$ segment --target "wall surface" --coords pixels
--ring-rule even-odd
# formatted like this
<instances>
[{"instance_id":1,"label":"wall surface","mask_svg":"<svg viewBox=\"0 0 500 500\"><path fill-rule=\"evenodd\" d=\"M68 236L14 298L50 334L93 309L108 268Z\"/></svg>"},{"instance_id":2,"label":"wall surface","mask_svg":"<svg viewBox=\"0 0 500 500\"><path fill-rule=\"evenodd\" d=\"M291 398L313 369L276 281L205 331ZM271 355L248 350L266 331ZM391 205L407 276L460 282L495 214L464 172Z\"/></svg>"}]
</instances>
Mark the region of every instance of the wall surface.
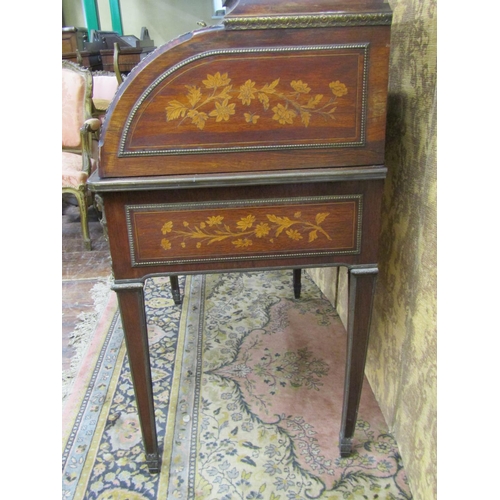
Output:
<instances>
[{"instance_id":1,"label":"wall surface","mask_svg":"<svg viewBox=\"0 0 500 500\"><path fill-rule=\"evenodd\" d=\"M213 0L120 0L122 23L124 35L134 35L140 39L141 27L148 27L149 35L157 47L187 32L199 29L197 22L202 21L209 25L218 24L220 20L212 19L213 9ZM68 26L86 26L81 3L74 0L62 0L65 24ZM112 30L108 0L98 0L98 7L102 30Z\"/></svg>"},{"instance_id":2,"label":"wall surface","mask_svg":"<svg viewBox=\"0 0 500 500\"><path fill-rule=\"evenodd\" d=\"M436 210L436 96L437 64L436 33L436 0L389 0L394 13L392 30L386 161L389 170L384 197L378 279L366 373L389 426L398 442L415 500L430 500L437 496L436 473L437 410L436 323L437 312L436 293ZM341 269L337 286L335 269L309 271L329 298L338 304L340 317L346 322L346 272Z\"/></svg>"},{"instance_id":3,"label":"wall surface","mask_svg":"<svg viewBox=\"0 0 500 500\"><path fill-rule=\"evenodd\" d=\"M436 497L437 385L437 335L436 266L437 200L436 129L437 37L436 0L390 0L394 13L392 34L386 162L389 171L384 201L381 239L380 274L372 327L373 336L368 356L367 376L398 442L413 492L417 500L428 500Z\"/></svg>"},{"instance_id":4,"label":"wall surface","mask_svg":"<svg viewBox=\"0 0 500 500\"><path fill-rule=\"evenodd\" d=\"M64 24L67 26L81 27L85 28L86 24L81 2L82 1L68 0L62 0L62 7Z\"/></svg>"}]
</instances>

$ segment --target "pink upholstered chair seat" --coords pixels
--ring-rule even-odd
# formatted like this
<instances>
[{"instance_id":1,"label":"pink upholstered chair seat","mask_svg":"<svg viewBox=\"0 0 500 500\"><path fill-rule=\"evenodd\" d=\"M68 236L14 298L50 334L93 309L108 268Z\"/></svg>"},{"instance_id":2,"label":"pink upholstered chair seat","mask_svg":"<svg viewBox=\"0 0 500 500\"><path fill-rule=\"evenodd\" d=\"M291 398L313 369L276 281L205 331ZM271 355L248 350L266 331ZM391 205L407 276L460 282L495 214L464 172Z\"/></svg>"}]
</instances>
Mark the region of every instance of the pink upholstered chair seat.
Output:
<instances>
[{"instance_id":1,"label":"pink upholstered chair seat","mask_svg":"<svg viewBox=\"0 0 500 500\"><path fill-rule=\"evenodd\" d=\"M76 189L81 185L86 183L88 176L86 172L82 170L82 158L81 154L77 154L66 152L62 152L62 187L72 187ZM91 173L95 167L95 160L91 158Z\"/></svg>"},{"instance_id":2,"label":"pink upholstered chair seat","mask_svg":"<svg viewBox=\"0 0 500 500\"><path fill-rule=\"evenodd\" d=\"M104 121L104 115L112 100L119 86L118 81L113 72L109 74L97 74L93 76L93 94L92 98L96 114L103 123Z\"/></svg>"}]
</instances>

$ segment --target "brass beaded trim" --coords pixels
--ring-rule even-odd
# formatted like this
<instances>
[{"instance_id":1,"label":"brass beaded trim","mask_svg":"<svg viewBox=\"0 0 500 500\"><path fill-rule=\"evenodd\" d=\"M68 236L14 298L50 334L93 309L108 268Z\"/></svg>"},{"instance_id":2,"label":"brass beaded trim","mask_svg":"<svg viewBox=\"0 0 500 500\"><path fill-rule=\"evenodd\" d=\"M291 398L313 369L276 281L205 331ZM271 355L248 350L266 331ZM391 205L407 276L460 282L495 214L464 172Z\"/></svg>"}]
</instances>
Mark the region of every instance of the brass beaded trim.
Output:
<instances>
[{"instance_id":1,"label":"brass beaded trim","mask_svg":"<svg viewBox=\"0 0 500 500\"><path fill-rule=\"evenodd\" d=\"M333 14L311 15L281 16L253 17L244 17L226 18L223 22L226 29L231 30L279 29L312 28L332 27L359 26L390 25L392 21L392 13L364 13L362 14Z\"/></svg>"}]
</instances>

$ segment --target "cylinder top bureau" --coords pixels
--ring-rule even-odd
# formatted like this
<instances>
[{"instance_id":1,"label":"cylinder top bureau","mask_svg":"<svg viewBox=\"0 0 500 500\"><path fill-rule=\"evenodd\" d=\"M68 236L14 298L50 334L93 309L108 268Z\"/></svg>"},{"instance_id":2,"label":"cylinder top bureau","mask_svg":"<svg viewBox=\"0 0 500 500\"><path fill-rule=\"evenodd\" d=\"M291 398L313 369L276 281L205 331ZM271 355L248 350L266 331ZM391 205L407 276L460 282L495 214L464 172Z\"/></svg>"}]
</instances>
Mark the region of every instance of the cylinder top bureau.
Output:
<instances>
[{"instance_id":1,"label":"cylinder top bureau","mask_svg":"<svg viewBox=\"0 0 500 500\"><path fill-rule=\"evenodd\" d=\"M275 269L292 269L296 278L303 268L341 266L348 268L349 282L346 367L339 452L344 457L352 452L352 443L363 380L374 288L378 270L377 259L381 203L386 170L384 160L391 12L388 4L378 0L304 0L300 1L228 0L222 24L187 33L161 46L140 62L123 82L107 112L99 142L98 168L89 179L89 187L102 201L112 261L114 288L117 294L138 409L146 461L152 473L160 469L143 288L146 278L158 275L170 276L175 296L178 275Z\"/></svg>"}]
</instances>

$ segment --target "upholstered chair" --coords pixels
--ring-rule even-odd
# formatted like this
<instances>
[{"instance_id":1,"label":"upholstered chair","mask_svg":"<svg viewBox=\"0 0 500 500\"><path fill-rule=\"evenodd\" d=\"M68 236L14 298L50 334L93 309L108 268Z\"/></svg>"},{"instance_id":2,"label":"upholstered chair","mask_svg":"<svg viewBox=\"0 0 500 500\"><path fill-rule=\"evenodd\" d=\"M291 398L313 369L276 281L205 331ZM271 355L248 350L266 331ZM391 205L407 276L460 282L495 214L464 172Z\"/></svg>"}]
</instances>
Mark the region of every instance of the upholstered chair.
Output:
<instances>
[{"instance_id":1,"label":"upholstered chair","mask_svg":"<svg viewBox=\"0 0 500 500\"><path fill-rule=\"evenodd\" d=\"M104 71L97 71L92 73L93 85L92 101L94 106L93 113L94 117L99 118L103 123L105 113L118 89L119 82L114 72Z\"/></svg>"},{"instance_id":2,"label":"upholstered chair","mask_svg":"<svg viewBox=\"0 0 500 500\"><path fill-rule=\"evenodd\" d=\"M91 202L91 198L87 189L87 179L95 167L95 161L92 157L92 137L99 129L101 124L100 120L92 117L92 76L90 71L72 62L63 60L62 65L62 192L74 195L79 207L83 241L86 249L91 251L91 242L88 224L87 209Z\"/></svg>"}]
</instances>

